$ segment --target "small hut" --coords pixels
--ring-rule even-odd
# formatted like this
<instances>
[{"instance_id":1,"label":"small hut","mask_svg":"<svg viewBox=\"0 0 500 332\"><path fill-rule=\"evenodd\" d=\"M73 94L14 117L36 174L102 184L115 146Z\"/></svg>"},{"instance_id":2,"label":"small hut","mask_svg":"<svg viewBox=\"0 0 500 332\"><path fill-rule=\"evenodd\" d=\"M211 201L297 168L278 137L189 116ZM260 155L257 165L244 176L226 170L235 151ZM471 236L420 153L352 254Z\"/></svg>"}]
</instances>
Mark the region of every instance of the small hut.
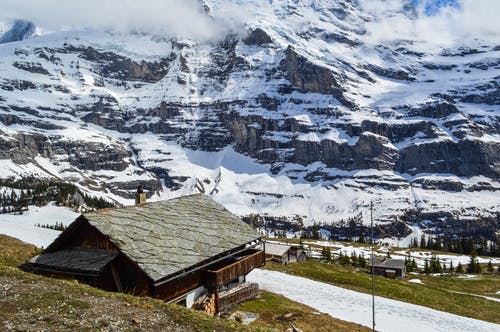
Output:
<instances>
[{"instance_id":1,"label":"small hut","mask_svg":"<svg viewBox=\"0 0 500 332\"><path fill-rule=\"evenodd\" d=\"M271 242L266 241L265 246L265 250L266 260L270 260L282 264L286 264L290 262L302 262L306 260L306 254L304 250L300 246L288 245L279 243Z\"/></svg>"},{"instance_id":2,"label":"small hut","mask_svg":"<svg viewBox=\"0 0 500 332\"><path fill-rule=\"evenodd\" d=\"M376 258L376 256L373 260L373 264L374 274L384 276L390 278L401 278L406 276L406 268L404 260L400 260L388 258ZM370 268L372 265L370 262Z\"/></svg>"},{"instance_id":3,"label":"small hut","mask_svg":"<svg viewBox=\"0 0 500 332\"><path fill-rule=\"evenodd\" d=\"M81 215L40 255L28 261L22 266L25 270L56 277L73 278L101 289L150 296L171 302L180 302L189 307L194 307L213 313L223 311L243 301L256 296L258 292L258 285L245 283L245 277L251 270L264 264L265 260L264 252L259 249L262 244L261 235L212 199L200 194L154 203L144 203L141 199L138 206L107 209Z\"/></svg>"}]
</instances>

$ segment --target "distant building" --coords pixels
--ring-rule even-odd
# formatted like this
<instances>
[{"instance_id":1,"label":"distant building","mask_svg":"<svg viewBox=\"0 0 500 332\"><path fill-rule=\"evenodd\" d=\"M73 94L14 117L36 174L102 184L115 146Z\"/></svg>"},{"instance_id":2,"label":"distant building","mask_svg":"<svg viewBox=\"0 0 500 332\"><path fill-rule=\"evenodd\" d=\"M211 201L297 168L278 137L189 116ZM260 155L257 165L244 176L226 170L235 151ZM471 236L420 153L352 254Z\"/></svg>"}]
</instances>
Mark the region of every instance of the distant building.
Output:
<instances>
[{"instance_id":1,"label":"distant building","mask_svg":"<svg viewBox=\"0 0 500 332\"><path fill-rule=\"evenodd\" d=\"M281 264L286 264L290 262L302 262L306 260L306 254L304 250L299 246L289 245L272 242L265 242L265 250L266 260L269 260L277 262Z\"/></svg>"},{"instance_id":2,"label":"distant building","mask_svg":"<svg viewBox=\"0 0 500 332\"><path fill-rule=\"evenodd\" d=\"M374 274L384 276L390 278L400 278L406 276L406 268L404 260L399 260L388 258L377 258L375 257L373 261ZM370 262L370 268L372 265Z\"/></svg>"},{"instance_id":3,"label":"distant building","mask_svg":"<svg viewBox=\"0 0 500 332\"><path fill-rule=\"evenodd\" d=\"M140 205L131 207L107 209L81 215L40 255L28 261L22 267L26 270L55 277L75 278L84 283L107 290L150 296L171 302L182 302L188 307L195 307L210 313L221 312L257 295L258 285L245 283L245 276L253 269L265 263L264 252L258 248L263 244L259 233L205 195L192 195L165 201L145 204L142 199L137 200Z\"/></svg>"}]
</instances>

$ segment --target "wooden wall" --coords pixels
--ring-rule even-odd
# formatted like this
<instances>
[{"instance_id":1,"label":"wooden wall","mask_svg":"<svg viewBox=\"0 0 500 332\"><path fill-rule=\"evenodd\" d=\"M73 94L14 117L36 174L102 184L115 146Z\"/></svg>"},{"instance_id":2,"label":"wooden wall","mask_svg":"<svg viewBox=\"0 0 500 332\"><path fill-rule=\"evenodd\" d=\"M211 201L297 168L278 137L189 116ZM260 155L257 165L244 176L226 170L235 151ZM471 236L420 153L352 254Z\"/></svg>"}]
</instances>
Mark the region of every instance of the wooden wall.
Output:
<instances>
[{"instance_id":1,"label":"wooden wall","mask_svg":"<svg viewBox=\"0 0 500 332\"><path fill-rule=\"evenodd\" d=\"M105 236L94 227L87 222L83 222L79 227L65 242L63 248L73 247L90 248L119 251L119 249L110 241L109 237Z\"/></svg>"},{"instance_id":2,"label":"wooden wall","mask_svg":"<svg viewBox=\"0 0 500 332\"><path fill-rule=\"evenodd\" d=\"M197 271L187 274L181 277L168 282L161 285L155 288L154 297L167 301L171 300L203 285L203 275L201 270L197 270Z\"/></svg>"},{"instance_id":3,"label":"wooden wall","mask_svg":"<svg viewBox=\"0 0 500 332\"><path fill-rule=\"evenodd\" d=\"M113 261L101 271L98 277L86 277L73 275L73 277L89 285L110 291L120 291L119 288L124 292L139 295L151 295L153 287L152 282L140 268L131 260L121 252ZM81 217L70 228L63 238L59 239L47 249L51 252L73 247L90 248L119 251L118 247L112 243L110 239L88 223L85 218ZM113 265L119 278L119 287L113 274L111 265ZM72 275L68 273L67 277Z\"/></svg>"}]
</instances>

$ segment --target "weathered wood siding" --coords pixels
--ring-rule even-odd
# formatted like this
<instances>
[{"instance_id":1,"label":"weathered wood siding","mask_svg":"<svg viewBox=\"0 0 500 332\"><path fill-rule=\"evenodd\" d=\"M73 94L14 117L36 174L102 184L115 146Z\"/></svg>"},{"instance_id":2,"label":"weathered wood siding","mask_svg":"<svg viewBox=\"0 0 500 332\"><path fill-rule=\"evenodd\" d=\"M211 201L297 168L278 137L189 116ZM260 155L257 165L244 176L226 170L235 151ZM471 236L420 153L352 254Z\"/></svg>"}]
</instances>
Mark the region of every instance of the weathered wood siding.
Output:
<instances>
[{"instance_id":1,"label":"weathered wood siding","mask_svg":"<svg viewBox=\"0 0 500 332\"><path fill-rule=\"evenodd\" d=\"M227 294L228 295L220 294L216 297L216 311L221 312L229 310L235 307L241 303L249 300L253 299L259 295L259 290L258 285L253 283L254 284L248 284L247 286L236 292Z\"/></svg>"},{"instance_id":2,"label":"weathered wood siding","mask_svg":"<svg viewBox=\"0 0 500 332\"><path fill-rule=\"evenodd\" d=\"M63 249L72 247L91 248L119 251L118 247L111 242L108 237L104 235L94 227L90 225L86 219L82 216L70 225L68 229L47 248L46 252L52 252Z\"/></svg>"},{"instance_id":3,"label":"weathered wood siding","mask_svg":"<svg viewBox=\"0 0 500 332\"><path fill-rule=\"evenodd\" d=\"M123 288L123 292L132 294L137 295L152 295L153 283L151 279L139 268L135 262L133 262L128 258L121 253L112 263L117 271Z\"/></svg>"},{"instance_id":4,"label":"weathered wood siding","mask_svg":"<svg viewBox=\"0 0 500 332\"><path fill-rule=\"evenodd\" d=\"M247 253L248 255L235 262L216 270L206 269L203 274L204 284L209 288L218 288L245 275L255 268L262 266L265 262L265 253L261 250L249 250Z\"/></svg>"},{"instance_id":5,"label":"weathered wood siding","mask_svg":"<svg viewBox=\"0 0 500 332\"><path fill-rule=\"evenodd\" d=\"M374 273L377 275L378 275L390 278L398 278L403 277L403 271L400 269L395 268L377 267L375 265L374 269ZM395 271L393 272L387 272L389 271Z\"/></svg>"},{"instance_id":6,"label":"weathered wood siding","mask_svg":"<svg viewBox=\"0 0 500 332\"><path fill-rule=\"evenodd\" d=\"M66 246L75 246L83 248L94 248L108 250L112 250L119 251L116 245L111 242L108 237L104 235L95 228L88 224L89 223L84 222L75 233L68 242Z\"/></svg>"},{"instance_id":7,"label":"weathered wood siding","mask_svg":"<svg viewBox=\"0 0 500 332\"><path fill-rule=\"evenodd\" d=\"M188 274L176 279L170 281L156 287L154 293L154 297L161 299L165 301L169 301L199 287L203 285L203 275L201 270L196 271Z\"/></svg>"}]
</instances>

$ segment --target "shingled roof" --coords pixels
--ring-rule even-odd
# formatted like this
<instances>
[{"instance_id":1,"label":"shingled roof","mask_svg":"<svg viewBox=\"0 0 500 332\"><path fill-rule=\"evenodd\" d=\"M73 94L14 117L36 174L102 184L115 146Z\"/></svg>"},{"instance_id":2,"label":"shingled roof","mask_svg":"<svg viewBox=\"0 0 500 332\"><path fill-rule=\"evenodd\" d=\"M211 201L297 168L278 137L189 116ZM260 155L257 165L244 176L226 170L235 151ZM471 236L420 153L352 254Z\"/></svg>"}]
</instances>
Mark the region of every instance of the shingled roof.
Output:
<instances>
[{"instance_id":1,"label":"shingled roof","mask_svg":"<svg viewBox=\"0 0 500 332\"><path fill-rule=\"evenodd\" d=\"M27 262L30 264L34 264L57 271L68 271L76 274L89 275L97 275L109 263L118 256L118 252L99 249L83 248L72 248L53 252L48 252L34 257Z\"/></svg>"},{"instance_id":2,"label":"shingled roof","mask_svg":"<svg viewBox=\"0 0 500 332\"><path fill-rule=\"evenodd\" d=\"M270 255L277 256L282 256L286 254L291 248L291 246L270 242L266 242L265 247L265 253Z\"/></svg>"},{"instance_id":3,"label":"shingled roof","mask_svg":"<svg viewBox=\"0 0 500 332\"><path fill-rule=\"evenodd\" d=\"M141 206L108 209L82 215L91 225L107 236L124 254L137 263L140 268L154 281L176 273L223 253L251 242L262 237L258 232L228 211L222 206L203 194L177 198L165 201L149 203Z\"/></svg>"},{"instance_id":4,"label":"shingled roof","mask_svg":"<svg viewBox=\"0 0 500 332\"><path fill-rule=\"evenodd\" d=\"M373 266L376 267L384 268L397 269L402 269L406 266L403 260L392 259L388 258L377 258L375 257L373 261L374 262ZM371 266L371 262L369 265Z\"/></svg>"}]
</instances>

